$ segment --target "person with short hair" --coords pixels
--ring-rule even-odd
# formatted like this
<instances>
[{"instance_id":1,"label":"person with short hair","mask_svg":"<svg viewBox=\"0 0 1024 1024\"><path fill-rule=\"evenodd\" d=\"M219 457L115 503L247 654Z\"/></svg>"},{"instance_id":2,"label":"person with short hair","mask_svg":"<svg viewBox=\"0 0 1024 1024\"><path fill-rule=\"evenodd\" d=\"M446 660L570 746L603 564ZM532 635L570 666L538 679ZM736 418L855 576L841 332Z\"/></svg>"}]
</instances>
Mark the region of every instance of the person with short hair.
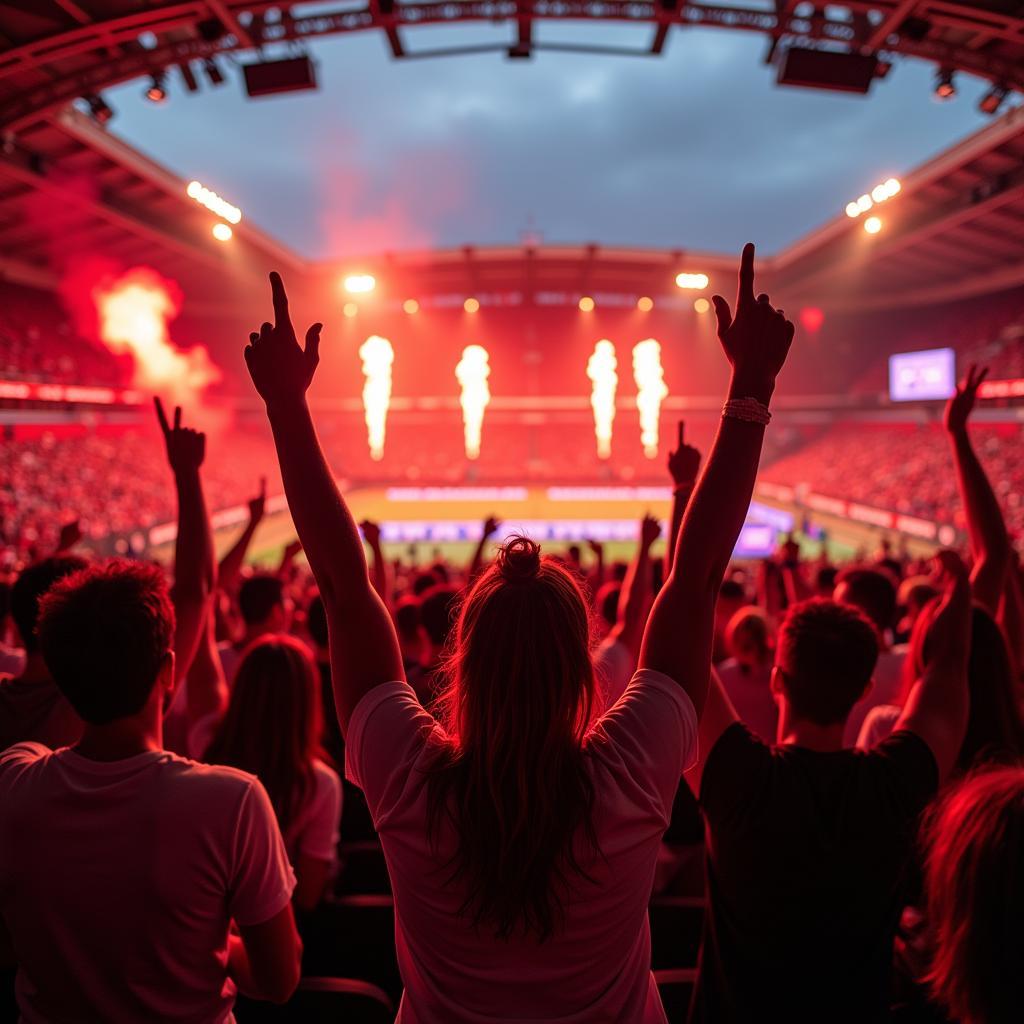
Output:
<instances>
[{"instance_id":1,"label":"person with short hair","mask_svg":"<svg viewBox=\"0 0 1024 1024\"><path fill-rule=\"evenodd\" d=\"M858 567L841 571L837 576L834 598L839 603L859 609L876 628L879 652L871 687L858 702L850 714L844 739L847 746L855 745L865 718L874 707L894 703L901 690L906 652L905 647L895 647L893 643L897 619L897 589L893 577L885 568Z\"/></svg>"},{"instance_id":2,"label":"person with short hair","mask_svg":"<svg viewBox=\"0 0 1024 1024\"><path fill-rule=\"evenodd\" d=\"M925 833L926 846L925 885L932 951L928 980L935 998L959 1024L1018 1024L1024 1005L1024 945L1021 941L1021 922L1024 918L1024 888L1020 883L1021 865L1024 861L1024 770L1018 765L973 775L947 793L931 814Z\"/></svg>"},{"instance_id":3,"label":"person with short hair","mask_svg":"<svg viewBox=\"0 0 1024 1024\"><path fill-rule=\"evenodd\" d=\"M294 879L267 794L256 778L233 769L200 765L162 750L162 718L175 686L174 613L162 570L145 564L116 561L78 571L54 585L40 603L39 647L55 682L85 724L77 744L55 752L38 743L18 743L0 756L0 910L19 965L15 991L24 1020L222 1020L229 1018L236 991L283 1002L298 983L300 949L289 904Z\"/></svg>"},{"instance_id":4,"label":"person with short hair","mask_svg":"<svg viewBox=\"0 0 1024 1024\"><path fill-rule=\"evenodd\" d=\"M705 820L708 905L698 979L691 1008L691 1024L784 1020L796 1023L868 1024L888 1019L894 936L904 898L903 876L913 848L917 819L954 765L966 728L970 597L966 570L955 554L941 554L945 594L936 617L934 657L915 682L892 735L870 752L845 748L844 733L849 713L870 687L878 656L878 627L857 608L818 597L793 606L780 627L771 684L779 707L778 744L772 747L751 733L740 721L720 683L714 678L700 728L700 758L687 779L699 799Z\"/></svg>"},{"instance_id":5,"label":"person with short hair","mask_svg":"<svg viewBox=\"0 0 1024 1024\"><path fill-rule=\"evenodd\" d=\"M82 733L82 722L54 682L41 653L36 633L40 601L55 583L88 565L84 558L73 555L61 555L48 558L27 567L20 574L11 590L11 611L25 655L24 666L18 675L0 679L0 751L17 742L38 742L55 749L75 743Z\"/></svg>"},{"instance_id":6,"label":"person with short hair","mask_svg":"<svg viewBox=\"0 0 1024 1024\"><path fill-rule=\"evenodd\" d=\"M265 572L254 572L243 580L238 590L237 603L243 626L242 634L236 642L219 645L219 652L225 678L231 685L243 652L260 637L266 634L280 634L287 631L289 623L288 603L286 599L284 582L280 576Z\"/></svg>"}]
</instances>

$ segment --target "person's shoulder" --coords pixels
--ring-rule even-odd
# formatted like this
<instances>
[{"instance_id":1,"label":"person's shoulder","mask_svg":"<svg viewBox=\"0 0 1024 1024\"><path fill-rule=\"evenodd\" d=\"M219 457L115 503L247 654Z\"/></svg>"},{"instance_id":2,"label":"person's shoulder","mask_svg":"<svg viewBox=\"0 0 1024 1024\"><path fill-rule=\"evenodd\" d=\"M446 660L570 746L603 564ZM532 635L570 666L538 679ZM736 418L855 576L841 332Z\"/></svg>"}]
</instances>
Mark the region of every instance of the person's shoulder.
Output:
<instances>
[{"instance_id":1,"label":"person's shoulder","mask_svg":"<svg viewBox=\"0 0 1024 1024\"><path fill-rule=\"evenodd\" d=\"M341 789L341 781L339 773L332 767L320 758L314 758L312 762L312 767L317 786L321 788Z\"/></svg>"},{"instance_id":2,"label":"person's shoulder","mask_svg":"<svg viewBox=\"0 0 1024 1024\"><path fill-rule=\"evenodd\" d=\"M938 790L939 778L938 764L927 741L909 728L899 728L873 746L870 750L855 751L860 763L867 766L879 783L887 789L895 789L904 792L915 814Z\"/></svg>"},{"instance_id":3,"label":"person's shoulder","mask_svg":"<svg viewBox=\"0 0 1024 1024\"><path fill-rule=\"evenodd\" d=\"M167 751L162 770L169 775L173 775L177 783L183 787L188 786L202 791L212 799L218 797L241 800L250 790L261 786L256 776L243 770L229 766L203 763Z\"/></svg>"}]
</instances>

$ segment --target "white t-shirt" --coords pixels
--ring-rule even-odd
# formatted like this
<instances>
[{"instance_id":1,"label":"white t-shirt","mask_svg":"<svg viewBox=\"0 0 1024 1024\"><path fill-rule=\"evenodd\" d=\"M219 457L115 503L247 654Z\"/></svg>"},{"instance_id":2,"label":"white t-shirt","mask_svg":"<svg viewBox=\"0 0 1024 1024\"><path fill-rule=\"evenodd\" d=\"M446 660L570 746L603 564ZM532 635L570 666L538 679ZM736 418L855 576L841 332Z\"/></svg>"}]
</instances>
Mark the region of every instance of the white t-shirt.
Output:
<instances>
[{"instance_id":1,"label":"white t-shirt","mask_svg":"<svg viewBox=\"0 0 1024 1024\"><path fill-rule=\"evenodd\" d=\"M880 653L873 678L873 684L866 697L853 706L844 731L844 747L854 747L865 719L872 709L881 705L897 704L901 695L903 679L903 669L907 654L907 646L900 646Z\"/></svg>"},{"instance_id":2,"label":"white t-shirt","mask_svg":"<svg viewBox=\"0 0 1024 1024\"><path fill-rule=\"evenodd\" d=\"M502 942L458 915L465 896L455 884L446 884L446 866L457 846L454 830L443 825L434 851L427 840L426 766L432 746L444 736L439 724L422 708L408 684L395 682L376 687L361 699L350 719L346 750L348 778L363 789L387 857L395 897L397 954L405 990L399 1017L402 1024L474 1024L543 1021L547 1024L663 1024L666 1018L650 968L650 934L647 913L662 835L669 822L674 798L682 773L696 761L698 722L693 706L683 689L663 674L642 670L635 675L621 700L598 721L585 742L585 756L595 789L594 826L602 855L583 865L594 881L580 881L578 894L565 908L565 925L544 943L518 936Z\"/></svg>"},{"instance_id":3,"label":"white t-shirt","mask_svg":"<svg viewBox=\"0 0 1024 1024\"><path fill-rule=\"evenodd\" d=\"M254 777L233 769L200 765L162 750L112 762L92 761L67 748L54 752L39 744L16 744L0 756L0 910L12 937L19 967L15 991L24 1024L74 1020L190 1022L231 1022L236 987L226 972L229 921L245 926L267 922L288 905L295 881L266 791Z\"/></svg>"},{"instance_id":4,"label":"white t-shirt","mask_svg":"<svg viewBox=\"0 0 1024 1024\"><path fill-rule=\"evenodd\" d=\"M873 749L876 745L889 736L894 731L903 709L894 705L883 704L872 708L864 719L856 744L857 748L865 750Z\"/></svg>"},{"instance_id":5,"label":"white t-shirt","mask_svg":"<svg viewBox=\"0 0 1024 1024\"><path fill-rule=\"evenodd\" d=\"M342 784L337 772L318 758L313 761L314 785L302 805L293 816L284 835L287 852L293 863L297 863L300 855L334 863L339 839L342 808Z\"/></svg>"},{"instance_id":6,"label":"white t-shirt","mask_svg":"<svg viewBox=\"0 0 1024 1024\"><path fill-rule=\"evenodd\" d=\"M728 658L717 666L715 670L740 720L766 744L773 745L777 738L778 709L771 691L771 681L772 669L770 665L757 669L749 669L734 658Z\"/></svg>"},{"instance_id":7,"label":"white t-shirt","mask_svg":"<svg viewBox=\"0 0 1024 1024\"><path fill-rule=\"evenodd\" d=\"M602 640L594 654L593 661L596 678L604 699L604 707L609 708L615 704L624 692L636 668L636 659L627 646L617 638L610 635Z\"/></svg>"}]
</instances>

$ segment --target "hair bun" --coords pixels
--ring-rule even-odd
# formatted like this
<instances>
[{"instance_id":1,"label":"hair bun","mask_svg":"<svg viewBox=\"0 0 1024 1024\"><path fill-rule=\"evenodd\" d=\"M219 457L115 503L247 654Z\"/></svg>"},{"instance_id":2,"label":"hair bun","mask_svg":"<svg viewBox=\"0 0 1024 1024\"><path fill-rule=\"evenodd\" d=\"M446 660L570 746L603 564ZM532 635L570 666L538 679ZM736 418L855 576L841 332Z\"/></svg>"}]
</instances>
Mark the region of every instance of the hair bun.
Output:
<instances>
[{"instance_id":1,"label":"hair bun","mask_svg":"<svg viewBox=\"0 0 1024 1024\"><path fill-rule=\"evenodd\" d=\"M496 565L503 578L510 582L523 582L537 578L541 564L541 550L539 545L528 537L519 535L511 537L499 550L496 560Z\"/></svg>"}]
</instances>

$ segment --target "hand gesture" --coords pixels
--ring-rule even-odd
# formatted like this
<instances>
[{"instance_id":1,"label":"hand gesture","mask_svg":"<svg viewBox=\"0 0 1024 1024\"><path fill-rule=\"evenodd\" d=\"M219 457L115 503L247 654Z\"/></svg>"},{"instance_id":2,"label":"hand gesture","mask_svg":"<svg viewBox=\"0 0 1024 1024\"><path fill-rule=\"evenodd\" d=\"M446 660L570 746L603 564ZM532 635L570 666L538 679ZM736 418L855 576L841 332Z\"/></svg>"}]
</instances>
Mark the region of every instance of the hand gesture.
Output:
<instances>
[{"instance_id":1,"label":"hand gesture","mask_svg":"<svg viewBox=\"0 0 1024 1024\"><path fill-rule=\"evenodd\" d=\"M641 521L640 536L641 546L645 549L650 548L653 544L661 535L661 525L658 519L647 513Z\"/></svg>"},{"instance_id":2,"label":"hand gesture","mask_svg":"<svg viewBox=\"0 0 1024 1024\"><path fill-rule=\"evenodd\" d=\"M675 487L694 486L700 469L701 454L698 449L685 443L683 431L684 422L680 421L678 429L678 447L669 453L667 465Z\"/></svg>"},{"instance_id":3,"label":"hand gesture","mask_svg":"<svg viewBox=\"0 0 1024 1024\"><path fill-rule=\"evenodd\" d=\"M497 533L501 526L501 521L494 516L490 516L484 521L482 529L482 539L487 540Z\"/></svg>"},{"instance_id":4,"label":"hand gesture","mask_svg":"<svg viewBox=\"0 0 1024 1024\"><path fill-rule=\"evenodd\" d=\"M381 536L381 531L378 524L369 520L365 520L359 524L365 540L371 547L375 547L379 545Z\"/></svg>"},{"instance_id":5,"label":"hand gesture","mask_svg":"<svg viewBox=\"0 0 1024 1024\"><path fill-rule=\"evenodd\" d=\"M266 492L266 477L260 477L260 489L258 495L248 501L248 507L250 520L254 523L261 521L265 514Z\"/></svg>"},{"instance_id":6,"label":"hand gesture","mask_svg":"<svg viewBox=\"0 0 1024 1024\"><path fill-rule=\"evenodd\" d=\"M78 518L67 523L63 524L60 530L56 552L59 554L68 551L83 538L84 535Z\"/></svg>"},{"instance_id":7,"label":"hand gesture","mask_svg":"<svg viewBox=\"0 0 1024 1024\"><path fill-rule=\"evenodd\" d=\"M747 242L742 253L735 313L734 317L726 300L717 294L712 297L718 324L718 336L726 355L742 385L753 389L758 387L770 394L776 377L784 364L794 335L794 325L786 319L782 311L772 308L768 295L763 293L754 298L754 245ZM749 397L760 397L755 393Z\"/></svg>"},{"instance_id":8,"label":"hand gesture","mask_svg":"<svg viewBox=\"0 0 1024 1024\"><path fill-rule=\"evenodd\" d=\"M155 410L165 442L168 462L175 474L198 471L205 457L205 434L181 425L181 406L176 406L174 411L173 426L169 425L160 397L154 397Z\"/></svg>"},{"instance_id":9,"label":"hand gesture","mask_svg":"<svg viewBox=\"0 0 1024 1024\"><path fill-rule=\"evenodd\" d=\"M249 344L244 351L245 359L256 390L268 405L282 401L301 399L310 384L319 361L320 323L313 324L306 332L304 349L299 346L290 318L287 297L281 277L276 271L270 274L275 324L264 322L259 331L250 333Z\"/></svg>"},{"instance_id":10,"label":"hand gesture","mask_svg":"<svg viewBox=\"0 0 1024 1024\"><path fill-rule=\"evenodd\" d=\"M949 434L957 434L965 431L968 419L974 407L980 385L988 375L988 367L978 367L973 364L968 369L966 379L956 387L955 393L948 400L944 414L944 425Z\"/></svg>"},{"instance_id":11,"label":"hand gesture","mask_svg":"<svg viewBox=\"0 0 1024 1024\"><path fill-rule=\"evenodd\" d=\"M282 566L290 565L294 560L302 551L302 542L296 537L284 547L282 554Z\"/></svg>"},{"instance_id":12,"label":"hand gesture","mask_svg":"<svg viewBox=\"0 0 1024 1024\"><path fill-rule=\"evenodd\" d=\"M588 539L586 543L590 551L599 559L603 558L604 550L604 546L600 541L593 539Z\"/></svg>"}]
</instances>

